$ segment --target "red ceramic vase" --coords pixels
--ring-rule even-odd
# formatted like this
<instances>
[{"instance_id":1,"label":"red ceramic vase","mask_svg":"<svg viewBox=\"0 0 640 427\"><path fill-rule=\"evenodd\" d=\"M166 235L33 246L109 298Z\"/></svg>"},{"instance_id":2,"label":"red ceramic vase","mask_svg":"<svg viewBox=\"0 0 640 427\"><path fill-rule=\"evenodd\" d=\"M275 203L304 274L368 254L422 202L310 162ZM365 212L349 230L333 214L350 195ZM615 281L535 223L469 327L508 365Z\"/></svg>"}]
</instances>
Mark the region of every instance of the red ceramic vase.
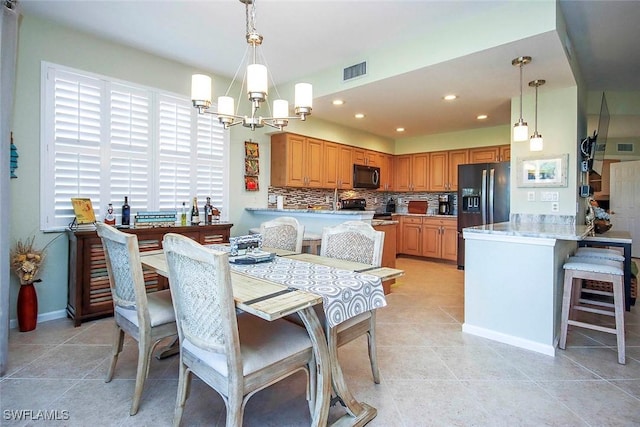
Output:
<instances>
[{"instance_id":1,"label":"red ceramic vase","mask_svg":"<svg viewBox=\"0 0 640 427\"><path fill-rule=\"evenodd\" d=\"M36 289L33 283L29 283L20 286L17 302L17 316L19 331L24 332L35 330L37 324L38 304Z\"/></svg>"}]
</instances>

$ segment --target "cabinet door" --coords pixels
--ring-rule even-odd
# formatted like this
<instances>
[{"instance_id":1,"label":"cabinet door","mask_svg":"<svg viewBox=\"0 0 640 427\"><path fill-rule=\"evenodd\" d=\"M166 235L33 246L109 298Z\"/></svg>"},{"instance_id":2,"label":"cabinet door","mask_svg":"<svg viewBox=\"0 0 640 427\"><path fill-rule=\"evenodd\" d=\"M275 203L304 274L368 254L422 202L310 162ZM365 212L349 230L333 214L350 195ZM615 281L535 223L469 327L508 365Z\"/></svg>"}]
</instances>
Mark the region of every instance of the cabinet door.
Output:
<instances>
[{"instance_id":1,"label":"cabinet door","mask_svg":"<svg viewBox=\"0 0 640 427\"><path fill-rule=\"evenodd\" d=\"M310 138L306 138L304 161L306 165L306 169L307 187L322 188L323 186L323 172L324 158L323 153L324 145L324 141Z\"/></svg>"},{"instance_id":2,"label":"cabinet door","mask_svg":"<svg viewBox=\"0 0 640 427\"><path fill-rule=\"evenodd\" d=\"M511 146L509 145L502 145L500 146L499 147L499 161L503 162L506 161L510 161L511 159Z\"/></svg>"},{"instance_id":3,"label":"cabinet door","mask_svg":"<svg viewBox=\"0 0 640 427\"><path fill-rule=\"evenodd\" d=\"M440 242L441 238L440 233L440 226L432 224L426 224L422 226L422 251L421 255L426 257L435 258L440 258Z\"/></svg>"},{"instance_id":4,"label":"cabinet door","mask_svg":"<svg viewBox=\"0 0 640 427\"><path fill-rule=\"evenodd\" d=\"M403 224L402 229L402 253L412 255L421 256L421 224Z\"/></svg>"},{"instance_id":5,"label":"cabinet door","mask_svg":"<svg viewBox=\"0 0 640 427\"><path fill-rule=\"evenodd\" d=\"M402 155L400 156L396 156L394 160L394 187L395 191L410 191L411 187L411 163L412 155Z\"/></svg>"},{"instance_id":6,"label":"cabinet door","mask_svg":"<svg viewBox=\"0 0 640 427\"><path fill-rule=\"evenodd\" d=\"M441 241L441 258L446 260L457 261L457 237L458 235L456 226L446 226L446 225L442 228Z\"/></svg>"},{"instance_id":7,"label":"cabinet door","mask_svg":"<svg viewBox=\"0 0 640 427\"><path fill-rule=\"evenodd\" d=\"M297 187L304 187L306 182L306 164L304 163L306 142L304 137L302 137L295 135L287 135L286 148L287 161L286 162L286 177L287 177L285 185Z\"/></svg>"},{"instance_id":8,"label":"cabinet door","mask_svg":"<svg viewBox=\"0 0 640 427\"><path fill-rule=\"evenodd\" d=\"M353 185L353 164L352 155L353 151L352 147L344 145L338 144L339 155L338 158L338 189L352 189Z\"/></svg>"},{"instance_id":9,"label":"cabinet door","mask_svg":"<svg viewBox=\"0 0 640 427\"><path fill-rule=\"evenodd\" d=\"M328 142L324 142L324 160L323 183L324 188L339 188L338 176L340 165L339 161L340 149L339 144Z\"/></svg>"},{"instance_id":10,"label":"cabinet door","mask_svg":"<svg viewBox=\"0 0 640 427\"><path fill-rule=\"evenodd\" d=\"M379 191L389 191L393 189L393 161L392 156L382 153L378 153L376 163L380 169L380 186Z\"/></svg>"},{"instance_id":11,"label":"cabinet door","mask_svg":"<svg viewBox=\"0 0 640 427\"><path fill-rule=\"evenodd\" d=\"M429 153L420 153L412 155L411 170L411 191L428 191L429 189L428 175L429 161Z\"/></svg>"},{"instance_id":12,"label":"cabinet door","mask_svg":"<svg viewBox=\"0 0 640 427\"><path fill-rule=\"evenodd\" d=\"M431 191L447 191L449 179L448 174L448 152L444 151L440 152L432 152L428 155L430 159L428 172L429 176L429 187Z\"/></svg>"},{"instance_id":13,"label":"cabinet door","mask_svg":"<svg viewBox=\"0 0 640 427\"><path fill-rule=\"evenodd\" d=\"M458 187L458 166L464 164L468 164L468 150L457 150L449 151L448 160L448 191L457 191Z\"/></svg>"},{"instance_id":14,"label":"cabinet door","mask_svg":"<svg viewBox=\"0 0 640 427\"><path fill-rule=\"evenodd\" d=\"M500 152L499 147L495 146L487 147L473 148L469 150L470 158L470 163L485 163L496 162L498 161Z\"/></svg>"}]
</instances>

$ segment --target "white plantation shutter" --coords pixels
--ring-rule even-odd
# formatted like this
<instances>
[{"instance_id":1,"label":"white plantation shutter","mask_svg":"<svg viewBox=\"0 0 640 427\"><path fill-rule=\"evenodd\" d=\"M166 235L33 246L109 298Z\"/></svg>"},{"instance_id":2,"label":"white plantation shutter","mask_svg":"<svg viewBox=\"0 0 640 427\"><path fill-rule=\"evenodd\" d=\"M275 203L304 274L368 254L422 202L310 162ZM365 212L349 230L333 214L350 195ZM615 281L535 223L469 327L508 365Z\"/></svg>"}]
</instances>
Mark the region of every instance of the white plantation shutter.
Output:
<instances>
[{"instance_id":1,"label":"white plantation shutter","mask_svg":"<svg viewBox=\"0 0 640 427\"><path fill-rule=\"evenodd\" d=\"M184 202L190 207L190 198L194 193L191 183L192 160L191 123L191 107L188 101L166 96L160 96L159 103L159 131L158 135L159 149L159 173L158 177L159 187L159 209L171 209L178 208Z\"/></svg>"},{"instance_id":2,"label":"white plantation shutter","mask_svg":"<svg viewBox=\"0 0 640 427\"><path fill-rule=\"evenodd\" d=\"M184 201L190 206L192 197L197 196L201 206L207 196L212 196L212 203L226 213L225 205L228 199L228 151L229 138L215 117L208 115L199 115L188 99L126 82L114 82L107 78L43 62L42 73L43 96L42 103L42 133L41 224L43 230L61 229L69 224L74 217L70 197L90 197L98 219L102 219L108 203L112 203L118 216L125 196L129 197L132 215L138 211L179 209Z\"/></svg>"},{"instance_id":3,"label":"white plantation shutter","mask_svg":"<svg viewBox=\"0 0 640 427\"><path fill-rule=\"evenodd\" d=\"M42 179L48 186L48 191L41 192L45 198L42 205L42 225L44 229L69 224L74 217L70 197L90 197L95 207L101 201L100 182L101 156L103 92L101 80L54 69L46 69L47 85L47 104L45 108L52 113L47 114L45 120L46 133L44 131L47 157L45 163L47 167L43 168Z\"/></svg>"},{"instance_id":4,"label":"white plantation shutter","mask_svg":"<svg viewBox=\"0 0 640 427\"><path fill-rule=\"evenodd\" d=\"M211 204L220 209L224 206L225 194L225 188L228 188L227 184L225 171L228 169L226 163L228 159L225 155L228 151L225 141L225 137L224 128L214 116L205 114L197 116L196 145L196 166L197 170L196 193L203 204L206 200L206 197L211 197Z\"/></svg>"},{"instance_id":5,"label":"white plantation shutter","mask_svg":"<svg viewBox=\"0 0 640 427\"><path fill-rule=\"evenodd\" d=\"M109 182L111 199L117 206L121 206L124 201L124 197L128 196L132 212L142 211L150 209L149 190L151 186L151 129L150 92L122 85L112 84L110 94L110 139L109 174L107 178Z\"/></svg>"}]
</instances>

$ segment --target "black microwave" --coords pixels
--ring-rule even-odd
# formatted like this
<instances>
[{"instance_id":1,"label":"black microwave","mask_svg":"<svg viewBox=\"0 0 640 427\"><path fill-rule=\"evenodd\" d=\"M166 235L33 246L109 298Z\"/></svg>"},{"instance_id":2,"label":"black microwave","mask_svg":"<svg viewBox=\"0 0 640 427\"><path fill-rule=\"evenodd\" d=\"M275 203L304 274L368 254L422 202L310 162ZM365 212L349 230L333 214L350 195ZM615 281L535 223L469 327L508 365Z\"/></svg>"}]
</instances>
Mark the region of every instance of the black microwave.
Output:
<instances>
[{"instance_id":1,"label":"black microwave","mask_svg":"<svg viewBox=\"0 0 640 427\"><path fill-rule=\"evenodd\" d=\"M378 189L380 186L380 168L376 167L354 164L353 171L353 188L359 188Z\"/></svg>"}]
</instances>

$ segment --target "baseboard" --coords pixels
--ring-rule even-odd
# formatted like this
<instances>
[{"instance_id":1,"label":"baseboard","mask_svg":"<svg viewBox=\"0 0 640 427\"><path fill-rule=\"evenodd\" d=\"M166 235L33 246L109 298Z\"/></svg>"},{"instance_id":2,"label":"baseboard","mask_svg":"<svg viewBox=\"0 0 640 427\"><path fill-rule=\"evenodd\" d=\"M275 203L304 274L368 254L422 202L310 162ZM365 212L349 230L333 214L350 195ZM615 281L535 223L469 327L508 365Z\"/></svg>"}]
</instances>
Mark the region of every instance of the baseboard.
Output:
<instances>
[{"instance_id":1,"label":"baseboard","mask_svg":"<svg viewBox=\"0 0 640 427\"><path fill-rule=\"evenodd\" d=\"M66 308L62 310L54 311L46 313L39 314L37 320L38 323L40 323L58 319L67 317L67 313ZM10 329L14 329L18 327L17 319L13 318L15 319L10 319L9 326Z\"/></svg>"},{"instance_id":2,"label":"baseboard","mask_svg":"<svg viewBox=\"0 0 640 427\"><path fill-rule=\"evenodd\" d=\"M550 345L541 343L506 334L480 327L471 325L465 323L461 326L463 332L489 339L510 345L544 354L550 356L555 357L556 349L556 344Z\"/></svg>"}]
</instances>

